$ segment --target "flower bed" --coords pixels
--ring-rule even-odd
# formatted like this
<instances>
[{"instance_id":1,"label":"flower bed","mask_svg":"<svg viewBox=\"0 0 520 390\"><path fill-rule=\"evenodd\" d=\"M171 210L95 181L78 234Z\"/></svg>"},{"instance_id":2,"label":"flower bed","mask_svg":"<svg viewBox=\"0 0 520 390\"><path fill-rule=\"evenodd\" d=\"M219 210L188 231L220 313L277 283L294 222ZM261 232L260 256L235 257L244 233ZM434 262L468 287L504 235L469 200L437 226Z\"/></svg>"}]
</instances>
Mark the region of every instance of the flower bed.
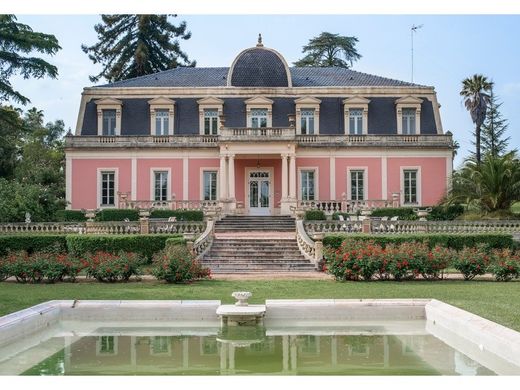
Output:
<instances>
[{"instance_id":1,"label":"flower bed","mask_svg":"<svg viewBox=\"0 0 520 390\"><path fill-rule=\"evenodd\" d=\"M169 283L184 283L199 279L203 279L210 278L210 269L202 267L193 254L189 251L187 247L183 245L168 245L165 249L155 254L153 258L153 266L152 273L157 279L165 281Z\"/></svg>"}]
</instances>

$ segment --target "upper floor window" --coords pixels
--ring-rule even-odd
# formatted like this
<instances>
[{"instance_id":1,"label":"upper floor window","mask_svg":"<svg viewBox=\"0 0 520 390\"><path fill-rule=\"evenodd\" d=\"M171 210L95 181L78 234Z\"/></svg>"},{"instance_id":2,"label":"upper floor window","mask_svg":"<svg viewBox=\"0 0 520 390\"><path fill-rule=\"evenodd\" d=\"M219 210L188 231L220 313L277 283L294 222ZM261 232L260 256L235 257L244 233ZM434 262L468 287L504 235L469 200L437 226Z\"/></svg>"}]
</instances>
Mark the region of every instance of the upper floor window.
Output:
<instances>
[{"instance_id":1,"label":"upper floor window","mask_svg":"<svg viewBox=\"0 0 520 390\"><path fill-rule=\"evenodd\" d=\"M307 201L311 200L315 200L315 170L301 170L301 199Z\"/></svg>"},{"instance_id":2,"label":"upper floor window","mask_svg":"<svg viewBox=\"0 0 520 390\"><path fill-rule=\"evenodd\" d=\"M259 108L255 109L255 108L252 109L251 110L251 127L256 128L262 128L267 127L267 123L268 111L267 109Z\"/></svg>"},{"instance_id":3,"label":"upper floor window","mask_svg":"<svg viewBox=\"0 0 520 390\"><path fill-rule=\"evenodd\" d=\"M102 112L103 119L102 126L102 135L116 135L116 110L114 109L103 109Z\"/></svg>"},{"instance_id":4,"label":"upper floor window","mask_svg":"<svg viewBox=\"0 0 520 390\"><path fill-rule=\"evenodd\" d=\"M97 343L97 354L100 355L113 355L117 354L117 337L115 336L98 336Z\"/></svg>"},{"instance_id":5,"label":"upper floor window","mask_svg":"<svg viewBox=\"0 0 520 390\"><path fill-rule=\"evenodd\" d=\"M154 171L154 201L168 201L168 171Z\"/></svg>"},{"instance_id":6,"label":"upper floor window","mask_svg":"<svg viewBox=\"0 0 520 390\"><path fill-rule=\"evenodd\" d=\"M157 109L159 110L155 110L155 127L156 135L160 136L163 135L168 135L169 133L169 110L165 109Z\"/></svg>"},{"instance_id":7,"label":"upper floor window","mask_svg":"<svg viewBox=\"0 0 520 390\"><path fill-rule=\"evenodd\" d=\"M206 200L213 201L217 200L217 171L203 171L203 199Z\"/></svg>"},{"instance_id":8,"label":"upper floor window","mask_svg":"<svg viewBox=\"0 0 520 390\"><path fill-rule=\"evenodd\" d=\"M218 131L218 110L216 109L204 109L204 134L207 135L216 135Z\"/></svg>"},{"instance_id":9,"label":"upper floor window","mask_svg":"<svg viewBox=\"0 0 520 390\"><path fill-rule=\"evenodd\" d=\"M101 193L100 206L115 206L115 172L111 171L105 171L101 173Z\"/></svg>"},{"instance_id":10,"label":"upper floor window","mask_svg":"<svg viewBox=\"0 0 520 390\"><path fill-rule=\"evenodd\" d=\"M355 108L357 109L350 109L349 112L349 134L363 134L363 109Z\"/></svg>"},{"instance_id":11,"label":"upper floor window","mask_svg":"<svg viewBox=\"0 0 520 390\"><path fill-rule=\"evenodd\" d=\"M315 113L315 109L302 109L301 112L301 134L314 134Z\"/></svg>"},{"instance_id":12,"label":"upper floor window","mask_svg":"<svg viewBox=\"0 0 520 390\"><path fill-rule=\"evenodd\" d=\"M418 193L417 182L418 170L403 170L403 177L404 181L403 185L404 199L404 204L414 204L418 203Z\"/></svg>"},{"instance_id":13,"label":"upper floor window","mask_svg":"<svg viewBox=\"0 0 520 390\"><path fill-rule=\"evenodd\" d=\"M416 109L414 108L403 108L402 111L402 134L415 134L416 132Z\"/></svg>"}]
</instances>

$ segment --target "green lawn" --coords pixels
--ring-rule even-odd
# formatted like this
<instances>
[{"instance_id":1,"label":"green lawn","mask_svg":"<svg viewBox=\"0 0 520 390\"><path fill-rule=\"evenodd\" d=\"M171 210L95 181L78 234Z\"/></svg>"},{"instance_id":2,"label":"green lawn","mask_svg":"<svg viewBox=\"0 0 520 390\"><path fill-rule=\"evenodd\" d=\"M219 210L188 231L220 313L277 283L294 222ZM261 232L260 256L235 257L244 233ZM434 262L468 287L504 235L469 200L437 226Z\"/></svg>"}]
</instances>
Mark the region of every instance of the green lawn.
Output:
<instances>
[{"instance_id":1,"label":"green lawn","mask_svg":"<svg viewBox=\"0 0 520 390\"><path fill-rule=\"evenodd\" d=\"M107 284L93 282L67 283L60 283L52 285L26 285L8 282L0 283L0 316L52 299L217 299L227 303L235 302L230 295L233 291L250 291L254 294L251 303L259 303L267 299L298 298L435 298L469 311L516 330L520 332L520 282L503 283L490 281L475 281L469 282L449 280L434 282L423 281L405 282L351 282L343 283L325 280L310 280L234 281L210 280L187 285L168 285L154 281Z\"/></svg>"}]
</instances>

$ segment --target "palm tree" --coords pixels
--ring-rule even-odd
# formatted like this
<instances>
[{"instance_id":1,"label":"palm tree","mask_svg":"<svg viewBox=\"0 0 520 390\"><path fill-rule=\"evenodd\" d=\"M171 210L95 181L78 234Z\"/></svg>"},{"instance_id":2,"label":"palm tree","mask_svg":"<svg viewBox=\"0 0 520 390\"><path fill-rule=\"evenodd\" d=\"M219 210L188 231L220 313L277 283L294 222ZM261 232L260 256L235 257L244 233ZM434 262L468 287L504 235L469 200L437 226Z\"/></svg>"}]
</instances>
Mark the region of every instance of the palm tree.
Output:
<instances>
[{"instance_id":1,"label":"palm tree","mask_svg":"<svg viewBox=\"0 0 520 390\"><path fill-rule=\"evenodd\" d=\"M463 203L469 205L474 205L486 212L491 212L499 210L509 210L512 204L520 199L520 162L514 151L501 156L494 156L488 153L479 165L476 160L471 159L467 160L463 168L453 175L453 185L451 193L448 199L449 203Z\"/></svg>"},{"instance_id":2,"label":"palm tree","mask_svg":"<svg viewBox=\"0 0 520 390\"><path fill-rule=\"evenodd\" d=\"M464 101L466 108L470 113L472 121L475 125L476 149L476 159L478 165L481 161L480 143L481 133L481 127L486 117L487 109L490 103L491 97L487 92L491 92L494 83L490 81L483 75L475 74L471 78L467 78L462 81L463 87L460 93L460 95L464 97Z\"/></svg>"}]
</instances>

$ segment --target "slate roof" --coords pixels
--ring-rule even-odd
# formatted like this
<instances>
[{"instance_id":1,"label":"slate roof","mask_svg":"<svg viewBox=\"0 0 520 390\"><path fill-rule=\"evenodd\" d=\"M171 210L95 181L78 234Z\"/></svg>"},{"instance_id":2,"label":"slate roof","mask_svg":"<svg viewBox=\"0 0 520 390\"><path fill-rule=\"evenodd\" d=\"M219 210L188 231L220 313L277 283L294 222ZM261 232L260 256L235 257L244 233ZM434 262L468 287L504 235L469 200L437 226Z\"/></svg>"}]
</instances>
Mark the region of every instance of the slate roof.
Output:
<instances>
[{"instance_id":1,"label":"slate roof","mask_svg":"<svg viewBox=\"0 0 520 390\"><path fill-rule=\"evenodd\" d=\"M232 70L231 79L231 85L239 87L288 87L289 85L285 63L281 60L275 52L261 48L251 48L242 52L237 58Z\"/></svg>"},{"instance_id":2,"label":"slate roof","mask_svg":"<svg viewBox=\"0 0 520 390\"><path fill-rule=\"evenodd\" d=\"M227 85L228 67L197 68L189 67L180 67L148 75L98 86L103 88L130 87L222 87ZM352 87L376 87L383 86L391 87L422 86L422 85L401 81L342 68L292 67L290 69L293 87L325 87L329 86ZM249 84L260 87L270 85L257 85L255 80L250 80ZM254 78L255 74L249 72L248 77Z\"/></svg>"}]
</instances>

